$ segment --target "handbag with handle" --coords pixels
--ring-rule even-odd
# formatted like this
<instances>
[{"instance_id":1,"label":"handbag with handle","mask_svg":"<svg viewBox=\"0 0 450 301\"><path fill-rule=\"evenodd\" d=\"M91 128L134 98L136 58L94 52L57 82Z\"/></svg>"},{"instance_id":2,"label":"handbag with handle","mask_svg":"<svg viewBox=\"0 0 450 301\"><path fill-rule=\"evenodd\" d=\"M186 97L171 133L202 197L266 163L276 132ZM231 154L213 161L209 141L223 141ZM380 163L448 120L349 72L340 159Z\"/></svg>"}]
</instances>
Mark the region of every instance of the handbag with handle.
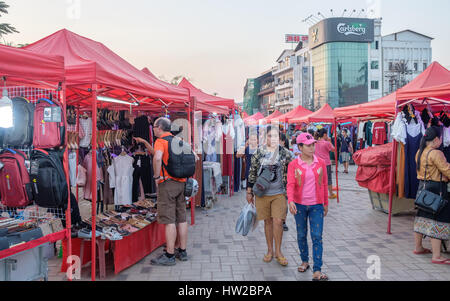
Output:
<instances>
[{"instance_id":1,"label":"handbag with handle","mask_svg":"<svg viewBox=\"0 0 450 301\"><path fill-rule=\"evenodd\" d=\"M437 215L444 209L448 202L442 196L443 193L442 188L442 174L441 172L440 190L440 194L438 195L430 191L426 190L427 176L428 161L428 157L431 151L427 155L423 189L419 193L415 201L415 206L424 211L432 214Z\"/></svg>"}]
</instances>

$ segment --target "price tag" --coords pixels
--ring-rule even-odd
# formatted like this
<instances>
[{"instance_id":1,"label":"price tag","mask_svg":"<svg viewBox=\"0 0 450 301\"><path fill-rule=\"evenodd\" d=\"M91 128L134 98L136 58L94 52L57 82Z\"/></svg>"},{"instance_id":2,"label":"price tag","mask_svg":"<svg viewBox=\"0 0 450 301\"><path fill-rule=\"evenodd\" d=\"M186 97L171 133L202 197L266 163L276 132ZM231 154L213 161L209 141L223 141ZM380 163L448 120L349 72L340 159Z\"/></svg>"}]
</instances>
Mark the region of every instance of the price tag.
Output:
<instances>
[{"instance_id":1,"label":"price tag","mask_svg":"<svg viewBox=\"0 0 450 301\"><path fill-rule=\"evenodd\" d=\"M62 120L61 115L61 108L57 107L46 107L48 108L44 108L44 117L43 121L46 122L61 122Z\"/></svg>"}]
</instances>

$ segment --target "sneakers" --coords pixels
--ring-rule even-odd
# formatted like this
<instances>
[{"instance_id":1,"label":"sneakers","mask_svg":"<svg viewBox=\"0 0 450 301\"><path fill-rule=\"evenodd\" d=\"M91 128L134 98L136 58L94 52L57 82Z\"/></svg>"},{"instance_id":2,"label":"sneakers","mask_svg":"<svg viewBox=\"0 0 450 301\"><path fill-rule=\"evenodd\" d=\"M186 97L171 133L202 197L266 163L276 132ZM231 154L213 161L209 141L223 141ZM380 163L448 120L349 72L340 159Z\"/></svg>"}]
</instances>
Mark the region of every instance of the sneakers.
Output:
<instances>
[{"instance_id":1,"label":"sneakers","mask_svg":"<svg viewBox=\"0 0 450 301\"><path fill-rule=\"evenodd\" d=\"M330 198L328 199L336 199L337 197L338 196L334 193L328 197Z\"/></svg>"},{"instance_id":2,"label":"sneakers","mask_svg":"<svg viewBox=\"0 0 450 301\"><path fill-rule=\"evenodd\" d=\"M154 265L171 266L175 265L176 264L175 257L174 255L172 258L167 257L166 252L159 257L151 260L151 263Z\"/></svg>"},{"instance_id":3,"label":"sneakers","mask_svg":"<svg viewBox=\"0 0 450 301\"><path fill-rule=\"evenodd\" d=\"M78 237L80 238L87 239L91 239L92 237L92 231L89 230L84 228L78 231ZM100 237L102 233L100 231L96 231L96 237Z\"/></svg>"},{"instance_id":4,"label":"sneakers","mask_svg":"<svg viewBox=\"0 0 450 301\"><path fill-rule=\"evenodd\" d=\"M188 261L188 258L186 250L183 251L177 250L175 252L175 257L181 261Z\"/></svg>"}]
</instances>

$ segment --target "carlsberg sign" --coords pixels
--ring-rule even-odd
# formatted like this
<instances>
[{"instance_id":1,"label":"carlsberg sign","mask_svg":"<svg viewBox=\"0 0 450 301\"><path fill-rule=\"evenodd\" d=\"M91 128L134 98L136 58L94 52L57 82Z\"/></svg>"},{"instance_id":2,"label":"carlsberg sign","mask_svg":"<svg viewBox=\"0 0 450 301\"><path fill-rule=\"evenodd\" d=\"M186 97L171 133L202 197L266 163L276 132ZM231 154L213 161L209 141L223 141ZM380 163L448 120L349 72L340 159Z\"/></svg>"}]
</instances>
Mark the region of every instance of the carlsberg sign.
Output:
<instances>
[{"instance_id":1,"label":"carlsberg sign","mask_svg":"<svg viewBox=\"0 0 450 301\"><path fill-rule=\"evenodd\" d=\"M337 31L341 34L343 34L347 36L352 35L361 36L366 34L366 25L364 24L353 24L339 23L337 26Z\"/></svg>"}]
</instances>

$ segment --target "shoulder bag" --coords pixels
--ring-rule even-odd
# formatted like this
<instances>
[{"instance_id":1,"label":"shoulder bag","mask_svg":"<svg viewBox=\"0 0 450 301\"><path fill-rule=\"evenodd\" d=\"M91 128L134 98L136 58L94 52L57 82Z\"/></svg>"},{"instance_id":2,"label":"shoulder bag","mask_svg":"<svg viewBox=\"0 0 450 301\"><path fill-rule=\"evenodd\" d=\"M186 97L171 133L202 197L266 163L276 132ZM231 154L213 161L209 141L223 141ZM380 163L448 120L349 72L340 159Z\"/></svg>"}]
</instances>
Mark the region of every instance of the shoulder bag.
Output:
<instances>
[{"instance_id":1,"label":"shoulder bag","mask_svg":"<svg viewBox=\"0 0 450 301\"><path fill-rule=\"evenodd\" d=\"M432 214L437 215L447 206L448 201L442 197L442 174L441 172L440 190L440 194L438 195L430 191L426 190L427 176L428 161L428 157L431 151L427 154L426 160L426 164L424 182L423 188L418 195L415 201L415 206L424 211Z\"/></svg>"}]
</instances>

